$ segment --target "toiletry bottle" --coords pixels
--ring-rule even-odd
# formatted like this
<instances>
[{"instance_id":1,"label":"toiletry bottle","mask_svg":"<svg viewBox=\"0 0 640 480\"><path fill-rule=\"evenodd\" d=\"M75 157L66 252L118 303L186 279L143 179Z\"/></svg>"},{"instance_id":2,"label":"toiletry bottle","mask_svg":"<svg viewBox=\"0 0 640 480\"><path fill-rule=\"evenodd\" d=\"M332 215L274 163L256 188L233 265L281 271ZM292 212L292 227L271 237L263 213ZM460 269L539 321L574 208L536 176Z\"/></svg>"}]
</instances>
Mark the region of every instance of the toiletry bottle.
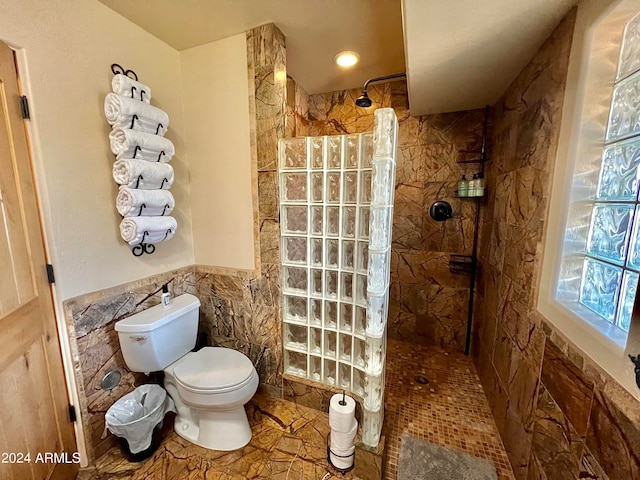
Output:
<instances>
[{"instance_id":1,"label":"toiletry bottle","mask_svg":"<svg viewBox=\"0 0 640 480\"><path fill-rule=\"evenodd\" d=\"M477 174L474 174L472 180L469 181L468 194L469 197L474 197L476 196L477 182L478 177Z\"/></svg>"},{"instance_id":2,"label":"toiletry bottle","mask_svg":"<svg viewBox=\"0 0 640 480\"><path fill-rule=\"evenodd\" d=\"M480 197L485 195L484 194L484 188L485 182L482 173L478 173L478 176L476 188L476 196Z\"/></svg>"},{"instance_id":3,"label":"toiletry bottle","mask_svg":"<svg viewBox=\"0 0 640 480\"><path fill-rule=\"evenodd\" d=\"M168 308L170 306L171 302L171 296L168 290L168 284L164 284L162 288L162 293L163 291L161 298L162 304L164 308Z\"/></svg>"},{"instance_id":4,"label":"toiletry bottle","mask_svg":"<svg viewBox=\"0 0 640 480\"><path fill-rule=\"evenodd\" d=\"M468 195L469 187L469 183L466 179L465 175L463 175L461 180L458 184L458 196L461 197L467 197Z\"/></svg>"}]
</instances>

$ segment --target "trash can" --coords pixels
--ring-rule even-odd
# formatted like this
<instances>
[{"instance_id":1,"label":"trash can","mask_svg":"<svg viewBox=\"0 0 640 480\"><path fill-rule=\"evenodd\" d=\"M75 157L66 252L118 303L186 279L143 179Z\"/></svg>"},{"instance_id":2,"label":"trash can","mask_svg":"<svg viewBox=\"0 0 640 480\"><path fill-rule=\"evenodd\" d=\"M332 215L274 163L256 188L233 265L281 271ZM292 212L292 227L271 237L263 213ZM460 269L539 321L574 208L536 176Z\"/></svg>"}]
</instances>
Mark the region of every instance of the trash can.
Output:
<instances>
[{"instance_id":1,"label":"trash can","mask_svg":"<svg viewBox=\"0 0 640 480\"><path fill-rule=\"evenodd\" d=\"M150 384L137 387L133 392L125 395L115 402L107 411L105 416L106 428L119 438L125 454L129 460L136 462L141 461L151 456L158 447L160 441L159 434L165 414L170 411L175 412L174 402L164 389L158 385Z\"/></svg>"}]
</instances>

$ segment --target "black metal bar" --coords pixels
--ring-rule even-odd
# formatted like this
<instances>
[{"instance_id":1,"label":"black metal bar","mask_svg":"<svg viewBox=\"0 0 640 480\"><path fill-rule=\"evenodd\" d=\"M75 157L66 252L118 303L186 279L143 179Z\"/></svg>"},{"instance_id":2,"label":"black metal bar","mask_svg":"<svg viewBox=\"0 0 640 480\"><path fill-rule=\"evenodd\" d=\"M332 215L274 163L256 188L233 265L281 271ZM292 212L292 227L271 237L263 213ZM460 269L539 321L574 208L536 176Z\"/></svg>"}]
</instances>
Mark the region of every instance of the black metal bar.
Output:
<instances>
[{"instance_id":1,"label":"black metal bar","mask_svg":"<svg viewBox=\"0 0 640 480\"><path fill-rule=\"evenodd\" d=\"M138 81L138 77L136 73L132 70L127 70L123 73L130 78L134 79L134 80ZM133 76L132 78L131 75L128 74L132 74Z\"/></svg>"},{"instance_id":2,"label":"black metal bar","mask_svg":"<svg viewBox=\"0 0 640 480\"><path fill-rule=\"evenodd\" d=\"M118 74L122 74L125 75L125 69L121 66L118 64L115 63L111 65L111 70L114 75Z\"/></svg>"},{"instance_id":3,"label":"black metal bar","mask_svg":"<svg viewBox=\"0 0 640 480\"><path fill-rule=\"evenodd\" d=\"M478 159L464 160L460 160L456 161L456 163L461 164L480 164L484 162L484 160L477 158ZM459 153L464 153L462 152L461 152Z\"/></svg>"},{"instance_id":4,"label":"black metal bar","mask_svg":"<svg viewBox=\"0 0 640 480\"><path fill-rule=\"evenodd\" d=\"M134 188L137 189L139 187L140 181L140 180L144 180L143 176L141 175L139 175Z\"/></svg>"},{"instance_id":5,"label":"black metal bar","mask_svg":"<svg viewBox=\"0 0 640 480\"><path fill-rule=\"evenodd\" d=\"M326 437L327 459L329 465L339 472L344 475L346 473L350 471L354 468L355 464L355 452L351 454L347 455L339 455L331 450L330 439L330 432ZM347 458L354 457L354 461L350 467L346 469L341 469L335 466L331 460L331 454L337 457L342 458Z\"/></svg>"},{"instance_id":6,"label":"black metal bar","mask_svg":"<svg viewBox=\"0 0 640 480\"><path fill-rule=\"evenodd\" d=\"M475 227L474 231L472 251L472 261L474 266L470 276L469 293L468 312L465 347L465 355L469 355L471 346L473 319L473 309L477 270L477 254L479 230L480 210L480 199L483 197L476 197ZM489 105L485 106L483 130L482 136L481 157L481 172L484 178L484 166L487 159L486 147L488 131L488 123Z\"/></svg>"},{"instance_id":7,"label":"black metal bar","mask_svg":"<svg viewBox=\"0 0 640 480\"><path fill-rule=\"evenodd\" d=\"M469 355L470 351L472 330L473 314L473 307L477 269L474 267L471 272L470 278L468 310L467 326L465 346L465 355ZM482 197L477 197L476 200L475 227L473 243L472 254L474 261L474 266L477 253L478 234L479 216L480 208L479 199Z\"/></svg>"},{"instance_id":8,"label":"black metal bar","mask_svg":"<svg viewBox=\"0 0 640 480\"><path fill-rule=\"evenodd\" d=\"M156 135L158 135L160 128L163 128L163 124L159 123L156 130Z\"/></svg>"},{"instance_id":9,"label":"black metal bar","mask_svg":"<svg viewBox=\"0 0 640 480\"><path fill-rule=\"evenodd\" d=\"M404 73L398 73L369 79L365 82L363 90L367 92L367 88L370 83L375 83L379 82L396 78L402 78L406 77L406 73L402 72Z\"/></svg>"},{"instance_id":10,"label":"black metal bar","mask_svg":"<svg viewBox=\"0 0 640 480\"><path fill-rule=\"evenodd\" d=\"M144 203L143 202L140 206L138 216L141 216L143 211L143 208L146 208L146 204Z\"/></svg>"},{"instance_id":11,"label":"black metal bar","mask_svg":"<svg viewBox=\"0 0 640 480\"><path fill-rule=\"evenodd\" d=\"M132 79L138 81L138 77L136 73L132 70L126 70L120 65L115 63L111 65L111 70L114 75L121 74L127 76Z\"/></svg>"},{"instance_id":12,"label":"black metal bar","mask_svg":"<svg viewBox=\"0 0 640 480\"><path fill-rule=\"evenodd\" d=\"M141 151L141 147L137 145L136 146L134 149L133 159L135 159L138 151Z\"/></svg>"},{"instance_id":13,"label":"black metal bar","mask_svg":"<svg viewBox=\"0 0 640 480\"><path fill-rule=\"evenodd\" d=\"M165 151L163 150L162 150L159 155L157 161L157 162L161 162L160 161L162 157L162 155L166 155Z\"/></svg>"},{"instance_id":14,"label":"black metal bar","mask_svg":"<svg viewBox=\"0 0 640 480\"><path fill-rule=\"evenodd\" d=\"M143 101L144 101L143 98L144 94L148 93L143 89L141 89L140 96L140 100Z\"/></svg>"},{"instance_id":15,"label":"black metal bar","mask_svg":"<svg viewBox=\"0 0 640 480\"><path fill-rule=\"evenodd\" d=\"M168 181L166 177L162 179L162 181L159 189L163 189L163 187L166 181L167 183Z\"/></svg>"},{"instance_id":16,"label":"black metal bar","mask_svg":"<svg viewBox=\"0 0 640 480\"><path fill-rule=\"evenodd\" d=\"M134 125L136 120L139 120L138 116L135 113L132 117L130 128L131 129L133 129Z\"/></svg>"}]
</instances>

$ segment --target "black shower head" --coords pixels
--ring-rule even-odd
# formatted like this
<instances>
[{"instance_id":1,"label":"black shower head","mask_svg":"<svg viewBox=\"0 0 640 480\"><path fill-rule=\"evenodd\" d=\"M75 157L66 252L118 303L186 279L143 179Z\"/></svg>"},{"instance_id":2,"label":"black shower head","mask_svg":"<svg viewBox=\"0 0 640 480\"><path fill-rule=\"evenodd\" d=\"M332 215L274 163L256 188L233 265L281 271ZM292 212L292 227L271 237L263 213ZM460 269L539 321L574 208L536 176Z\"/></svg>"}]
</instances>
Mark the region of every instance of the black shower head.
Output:
<instances>
[{"instance_id":1,"label":"black shower head","mask_svg":"<svg viewBox=\"0 0 640 480\"><path fill-rule=\"evenodd\" d=\"M366 108L371 106L372 102L370 98L368 96L366 88L358 99L356 99L355 104L359 107L361 107Z\"/></svg>"},{"instance_id":2,"label":"black shower head","mask_svg":"<svg viewBox=\"0 0 640 480\"><path fill-rule=\"evenodd\" d=\"M362 95L355 101L356 106L364 108L370 107L372 104L372 100L368 96L367 92L367 88L370 83L379 82L393 79L398 78L402 78L406 77L406 73L399 73L370 79L365 82Z\"/></svg>"}]
</instances>

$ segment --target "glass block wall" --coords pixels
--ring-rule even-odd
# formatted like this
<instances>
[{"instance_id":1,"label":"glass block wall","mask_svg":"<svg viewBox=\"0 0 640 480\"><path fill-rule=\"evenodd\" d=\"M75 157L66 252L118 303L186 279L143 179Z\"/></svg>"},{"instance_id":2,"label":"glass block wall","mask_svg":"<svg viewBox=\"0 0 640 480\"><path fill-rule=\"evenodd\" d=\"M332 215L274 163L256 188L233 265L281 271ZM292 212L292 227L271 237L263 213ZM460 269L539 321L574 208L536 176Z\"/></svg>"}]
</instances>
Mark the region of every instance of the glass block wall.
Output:
<instances>
[{"instance_id":1,"label":"glass block wall","mask_svg":"<svg viewBox=\"0 0 640 480\"><path fill-rule=\"evenodd\" d=\"M378 109L375 113L374 133L283 139L279 141L279 157L284 356L284 372L351 391L364 398L363 441L372 447L378 444L383 418L383 402L390 259L397 135L397 119L392 109Z\"/></svg>"},{"instance_id":2,"label":"glass block wall","mask_svg":"<svg viewBox=\"0 0 640 480\"><path fill-rule=\"evenodd\" d=\"M640 208L639 201L640 157L640 104L637 93L640 89L640 60L637 52L640 47L640 14L626 25L621 48L617 74L614 85L598 184L592 210L580 286L580 302L609 322L628 332L640 271Z\"/></svg>"}]
</instances>

